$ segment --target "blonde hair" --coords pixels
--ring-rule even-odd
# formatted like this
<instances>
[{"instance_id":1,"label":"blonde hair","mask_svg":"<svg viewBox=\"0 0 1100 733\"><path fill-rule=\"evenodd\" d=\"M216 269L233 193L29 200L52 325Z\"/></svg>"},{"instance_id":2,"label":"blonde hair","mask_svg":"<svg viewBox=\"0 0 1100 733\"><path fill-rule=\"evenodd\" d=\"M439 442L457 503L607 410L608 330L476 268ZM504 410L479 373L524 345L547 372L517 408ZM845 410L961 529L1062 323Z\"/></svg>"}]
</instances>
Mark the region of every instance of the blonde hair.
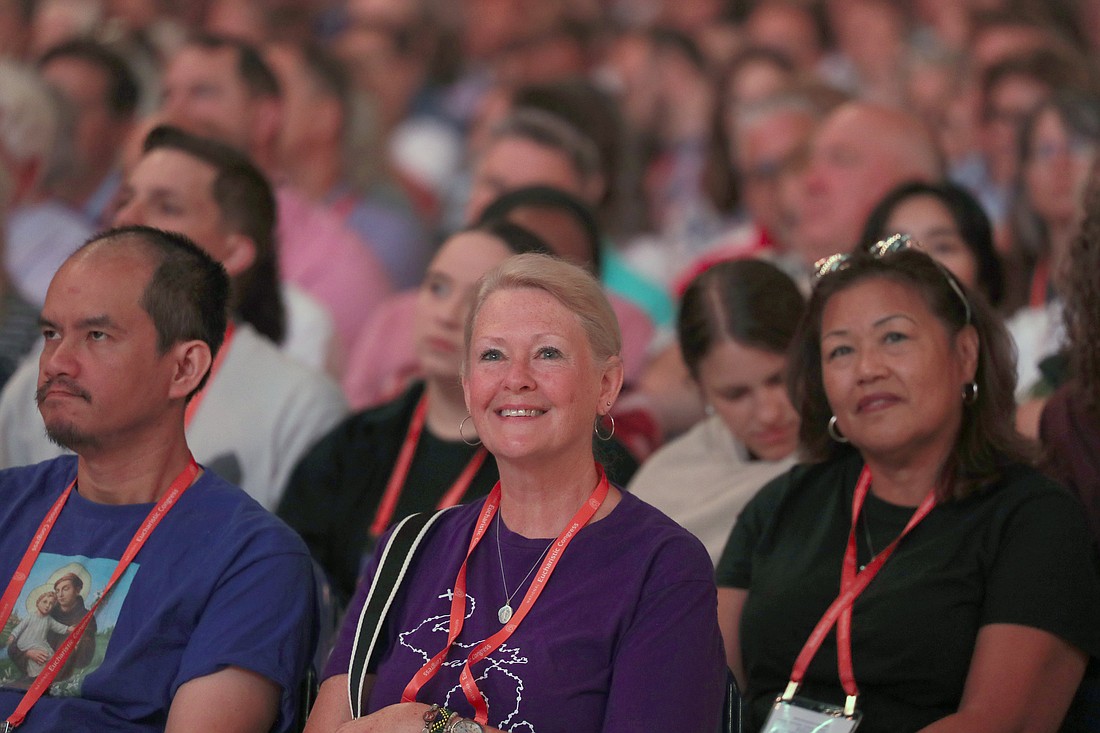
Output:
<instances>
[{"instance_id":1,"label":"blonde hair","mask_svg":"<svg viewBox=\"0 0 1100 733\"><path fill-rule=\"evenodd\" d=\"M616 316L598 281L586 269L549 255L536 253L528 253L510 257L497 267L485 274L479 282L474 301L466 319L464 333L464 350L462 370L466 372L474 324L478 314L488 297L499 290L536 289L548 293L577 316L585 332L591 349L596 360L601 362L620 354L622 342L621 334Z\"/></svg>"}]
</instances>

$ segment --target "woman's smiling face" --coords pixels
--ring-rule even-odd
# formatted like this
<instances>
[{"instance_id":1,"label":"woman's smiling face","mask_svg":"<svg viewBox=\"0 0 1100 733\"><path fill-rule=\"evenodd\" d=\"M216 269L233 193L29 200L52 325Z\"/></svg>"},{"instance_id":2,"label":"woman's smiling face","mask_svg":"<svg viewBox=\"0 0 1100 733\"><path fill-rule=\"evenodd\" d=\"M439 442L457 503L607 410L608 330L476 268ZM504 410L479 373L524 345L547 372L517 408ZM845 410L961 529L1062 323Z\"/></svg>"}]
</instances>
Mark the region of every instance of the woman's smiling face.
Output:
<instances>
[{"instance_id":1,"label":"woman's smiling face","mask_svg":"<svg viewBox=\"0 0 1100 733\"><path fill-rule=\"evenodd\" d=\"M535 288L500 289L487 297L477 314L470 342L467 372L462 380L468 407L479 436L499 461L560 457L572 451L590 451L594 422L602 404L614 400L617 384L612 373L621 367L616 356L598 364L580 319L549 293Z\"/></svg>"},{"instance_id":2,"label":"woman's smiling face","mask_svg":"<svg viewBox=\"0 0 1100 733\"><path fill-rule=\"evenodd\" d=\"M962 421L962 387L974 378L977 364L977 336L972 327L967 327L953 337L914 287L882 276L861 281L830 297L822 313L821 340L822 375L825 391L841 432L866 456L890 460L910 460L924 456L937 460L953 445Z\"/></svg>"}]
</instances>

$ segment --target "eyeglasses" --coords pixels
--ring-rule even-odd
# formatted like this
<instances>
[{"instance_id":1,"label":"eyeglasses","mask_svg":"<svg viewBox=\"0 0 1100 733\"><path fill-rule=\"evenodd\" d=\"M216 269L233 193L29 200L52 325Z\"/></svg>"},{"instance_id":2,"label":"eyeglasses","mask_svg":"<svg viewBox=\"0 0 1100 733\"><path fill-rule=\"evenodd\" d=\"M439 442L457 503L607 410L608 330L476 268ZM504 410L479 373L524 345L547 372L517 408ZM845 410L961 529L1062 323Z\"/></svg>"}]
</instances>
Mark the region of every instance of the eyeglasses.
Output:
<instances>
[{"instance_id":1,"label":"eyeglasses","mask_svg":"<svg viewBox=\"0 0 1100 733\"><path fill-rule=\"evenodd\" d=\"M895 234L887 238L876 242L867 249L868 254L875 259L881 259L902 251L912 249L921 249L919 243L908 234ZM850 266L854 255L850 253L837 253L814 262L814 272L815 280L819 280L825 276L845 269ZM955 277L939 262L930 256L933 263L943 274L948 284L963 305L966 324L972 324L972 311L969 301Z\"/></svg>"}]
</instances>

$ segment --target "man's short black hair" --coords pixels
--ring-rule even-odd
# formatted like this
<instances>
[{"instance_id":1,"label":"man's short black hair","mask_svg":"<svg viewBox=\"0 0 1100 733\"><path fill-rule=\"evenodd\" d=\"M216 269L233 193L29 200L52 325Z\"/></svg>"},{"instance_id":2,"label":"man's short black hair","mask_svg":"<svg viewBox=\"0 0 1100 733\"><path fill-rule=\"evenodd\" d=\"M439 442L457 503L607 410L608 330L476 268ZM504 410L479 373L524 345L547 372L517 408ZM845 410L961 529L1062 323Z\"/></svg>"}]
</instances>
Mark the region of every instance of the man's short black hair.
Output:
<instances>
[{"instance_id":1,"label":"man's short black hair","mask_svg":"<svg viewBox=\"0 0 1100 733\"><path fill-rule=\"evenodd\" d=\"M110 112L116 119L132 116L137 108L140 96L140 89L135 75L123 57L105 45L89 39L80 38L63 42L49 49L38 61L38 68L42 69L55 60L69 59L82 61L99 69L107 79L106 97L105 101Z\"/></svg>"},{"instance_id":2,"label":"man's short black hair","mask_svg":"<svg viewBox=\"0 0 1100 733\"><path fill-rule=\"evenodd\" d=\"M149 256L154 266L154 271L141 297L141 306L149 314L157 333L157 346L159 353L164 354L174 345L183 341L200 340L207 344L215 357L223 342L228 316L229 279L224 267L185 235L140 225L132 225L109 229L92 237L78 251L105 242L121 245L139 244ZM205 386L209 371L188 398Z\"/></svg>"},{"instance_id":3,"label":"man's short black hair","mask_svg":"<svg viewBox=\"0 0 1100 733\"><path fill-rule=\"evenodd\" d=\"M305 71L321 93L336 98L345 110L350 103L352 85L346 65L338 58L326 50L321 44L313 41L292 46L300 56Z\"/></svg>"},{"instance_id":4,"label":"man's short black hair","mask_svg":"<svg viewBox=\"0 0 1100 733\"><path fill-rule=\"evenodd\" d=\"M198 33L189 37L186 45L210 51L218 51L229 48L236 52L237 60L237 71L252 97L281 97L281 90L277 77L255 46L245 41L231 36L208 33Z\"/></svg>"}]
</instances>

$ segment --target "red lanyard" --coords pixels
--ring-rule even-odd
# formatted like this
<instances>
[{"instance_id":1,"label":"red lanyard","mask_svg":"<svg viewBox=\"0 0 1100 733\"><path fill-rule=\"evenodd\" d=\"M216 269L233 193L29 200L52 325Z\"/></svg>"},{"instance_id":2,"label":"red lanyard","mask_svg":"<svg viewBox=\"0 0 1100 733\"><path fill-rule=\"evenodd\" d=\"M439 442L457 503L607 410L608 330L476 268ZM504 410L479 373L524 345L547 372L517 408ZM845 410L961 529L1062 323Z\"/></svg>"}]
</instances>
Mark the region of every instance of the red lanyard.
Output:
<instances>
[{"instance_id":1,"label":"red lanyard","mask_svg":"<svg viewBox=\"0 0 1100 733\"><path fill-rule=\"evenodd\" d=\"M872 581L906 535L931 512L936 503L935 492L930 492L918 507L898 537L868 563L864 570L857 572L857 552L856 531L858 519L871 483L871 471L864 465L853 495L851 526L842 567L840 593L816 625L795 662L788 686L782 697L789 700L800 685L810 662L822 644L826 635L833 625L837 624L838 671L842 685L848 697L844 714L852 715L855 705L855 699L859 693L853 670L850 638L852 606L855 600Z\"/></svg>"},{"instance_id":2,"label":"red lanyard","mask_svg":"<svg viewBox=\"0 0 1100 733\"><path fill-rule=\"evenodd\" d=\"M187 405L185 413L185 427L190 425L210 385L223 363L235 335L235 324L229 320L225 333L222 344L211 366L207 380L202 390L195 394Z\"/></svg>"},{"instance_id":3,"label":"red lanyard","mask_svg":"<svg viewBox=\"0 0 1100 733\"><path fill-rule=\"evenodd\" d=\"M125 550L108 582L91 608L57 649L25 694L19 704L6 722L12 729L21 724L29 711L53 681L78 643L99 606L106 598L158 524L192 483L200 468L192 456L188 464L172 482L167 491L150 511ZM76 483L75 478L62 493L52 506L35 534L0 601L0 629L7 623L15 603L44 544Z\"/></svg>"},{"instance_id":4,"label":"red lanyard","mask_svg":"<svg viewBox=\"0 0 1100 733\"><path fill-rule=\"evenodd\" d=\"M1048 300L1050 280L1049 269L1050 271L1050 262L1049 258L1045 257L1039 260L1035 265L1030 285L1029 300L1029 306L1035 308L1045 306Z\"/></svg>"},{"instance_id":5,"label":"red lanyard","mask_svg":"<svg viewBox=\"0 0 1100 733\"><path fill-rule=\"evenodd\" d=\"M561 556L574 537L592 518L604 501L609 491L609 483L602 468L597 463L599 481L588 498L551 547L534 578L522 602L512 619L498 632L484 641L469 655L459 679L465 695L475 711L475 721L483 725L487 725L488 715L487 705L473 677L471 666L483 660L496 650L511 636L533 606L554 571ZM414 702L421 687L434 677L445 660L450 649L462 630L465 618L467 564L470 556L486 532L499 506L501 491L499 481L487 498L474 529L466 556L457 575L451 603L448 640L445 647L415 674L404 690L401 702Z\"/></svg>"},{"instance_id":6,"label":"red lanyard","mask_svg":"<svg viewBox=\"0 0 1100 733\"><path fill-rule=\"evenodd\" d=\"M371 534L376 537L381 536L389 526L405 483L426 418L427 396L425 393L417 403L405 438L370 528ZM452 486L440 499L437 505L438 510L458 504L464 495L487 456L486 448L482 447L477 450Z\"/></svg>"}]
</instances>

